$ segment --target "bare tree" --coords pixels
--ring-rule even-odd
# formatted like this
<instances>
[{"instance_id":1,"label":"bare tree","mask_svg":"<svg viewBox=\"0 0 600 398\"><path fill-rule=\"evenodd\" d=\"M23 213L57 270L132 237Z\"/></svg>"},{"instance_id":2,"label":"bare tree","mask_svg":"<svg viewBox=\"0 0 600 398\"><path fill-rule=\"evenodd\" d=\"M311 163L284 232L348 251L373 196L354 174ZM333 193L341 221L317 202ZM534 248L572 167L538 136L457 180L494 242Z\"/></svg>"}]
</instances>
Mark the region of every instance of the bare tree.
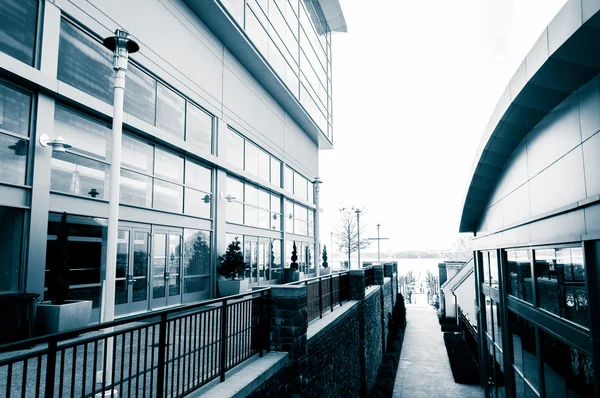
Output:
<instances>
[{"instance_id":1,"label":"bare tree","mask_svg":"<svg viewBox=\"0 0 600 398\"><path fill-rule=\"evenodd\" d=\"M470 235L460 235L457 239L454 244L453 250L449 252L445 253L444 257L448 260L453 261L461 261L466 262L470 260L473 255L473 250L472 241L473 237Z\"/></svg>"},{"instance_id":2,"label":"bare tree","mask_svg":"<svg viewBox=\"0 0 600 398\"><path fill-rule=\"evenodd\" d=\"M359 246L358 239L359 232L357 224L357 220L355 212L356 208L341 207L339 210L339 219L334 232L335 241L340 251L348 254L348 268L350 268L351 260L351 253L357 251ZM371 242L366 238L361 237L360 248L362 249L368 247ZM364 226L361 226L360 231L364 237ZM364 214L365 210L361 208L362 214Z\"/></svg>"}]
</instances>

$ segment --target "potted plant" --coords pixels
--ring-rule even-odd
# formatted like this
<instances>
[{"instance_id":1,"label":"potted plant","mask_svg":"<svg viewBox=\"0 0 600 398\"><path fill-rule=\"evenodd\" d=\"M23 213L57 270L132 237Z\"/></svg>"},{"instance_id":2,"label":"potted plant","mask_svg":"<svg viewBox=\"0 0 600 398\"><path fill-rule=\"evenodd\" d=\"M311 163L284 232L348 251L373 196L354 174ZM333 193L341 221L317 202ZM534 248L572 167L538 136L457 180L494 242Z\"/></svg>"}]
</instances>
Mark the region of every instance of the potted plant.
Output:
<instances>
[{"instance_id":1,"label":"potted plant","mask_svg":"<svg viewBox=\"0 0 600 398\"><path fill-rule=\"evenodd\" d=\"M284 270L284 279L286 283L300 280L300 275L298 271L299 266L297 262L298 258L296 245L294 240L293 245L290 267L285 269Z\"/></svg>"},{"instance_id":2,"label":"potted plant","mask_svg":"<svg viewBox=\"0 0 600 398\"><path fill-rule=\"evenodd\" d=\"M221 297L239 294L248 291L248 279L243 279L244 267L244 260L238 237L236 237L229 245L224 255L223 255L218 258L219 264L217 271L225 278L218 281L219 292Z\"/></svg>"},{"instance_id":3,"label":"potted plant","mask_svg":"<svg viewBox=\"0 0 600 398\"><path fill-rule=\"evenodd\" d=\"M63 213L57 234L57 239L52 251L48 253L48 283L47 300L37 306L36 317L36 328L39 334L46 334L55 333L87 326L90 320L92 308L92 301L68 300L70 284L69 279L70 243L68 239L67 214Z\"/></svg>"},{"instance_id":4,"label":"potted plant","mask_svg":"<svg viewBox=\"0 0 600 398\"><path fill-rule=\"evenodd\" d=\"M327 252L326 245L323 246L322 259L322 268L321 274L325 275L329 274L331 270L330 269L328 266L328 256Z\"/></svg>"}]
</instances>

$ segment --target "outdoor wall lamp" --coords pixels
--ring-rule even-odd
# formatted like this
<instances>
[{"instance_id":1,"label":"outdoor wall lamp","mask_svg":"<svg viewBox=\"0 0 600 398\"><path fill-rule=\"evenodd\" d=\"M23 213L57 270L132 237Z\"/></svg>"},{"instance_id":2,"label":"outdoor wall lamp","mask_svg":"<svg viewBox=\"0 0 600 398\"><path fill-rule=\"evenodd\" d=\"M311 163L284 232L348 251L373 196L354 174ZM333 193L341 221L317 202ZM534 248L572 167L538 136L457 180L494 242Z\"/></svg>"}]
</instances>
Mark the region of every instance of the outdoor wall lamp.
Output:
<instances>
[{"instance_id":1,"label":"outdoor wall lamp","mask_svg":"<svg viewBox=\"0 0 600 398\"><path fill-rule=\"evenodd\" d=\"M207 194L203 197L202 201L207 204L211 202L211 195Z\"/></svg>"},{"instance_id":2,"label":"outdoor wall lamp","mask_svg":"<svg viewBox=\"0 0 600 398\"><path fill-rule=\"evenodd\" d=\"M44 147L48 147L48 146L52 147L53 152L58 153L64 153L66 149L73 147L64 141L63 137L59 136L54 140L50 140L49 136L46 134L42 134L39 139L40 144Z\"/></svg>"},{"instance_id":3,"label":"outdoor wall lamp","mask_svg":"<svg viewBox=\"0 0 600 398\"><path fill-rule=\"evenodd\" d=\"M14 144L9 146L8 148L14 151L14 152L16 156L26 156L28 148L27 141L23 140L19 140Z\"/></svg>"},{"instance_id":4,"label":"outdoor wall lamp","mask_svg":"<svg viewBox=\"0 0 600 398\"><path fill-rule=\"evenodd\" d=\"M219 196L222 198L226 199L227 201L231 203L233 200L237 199L236 197L230 194L224 195L225 194L221 192Z\"/></svg>"}]
</instances>

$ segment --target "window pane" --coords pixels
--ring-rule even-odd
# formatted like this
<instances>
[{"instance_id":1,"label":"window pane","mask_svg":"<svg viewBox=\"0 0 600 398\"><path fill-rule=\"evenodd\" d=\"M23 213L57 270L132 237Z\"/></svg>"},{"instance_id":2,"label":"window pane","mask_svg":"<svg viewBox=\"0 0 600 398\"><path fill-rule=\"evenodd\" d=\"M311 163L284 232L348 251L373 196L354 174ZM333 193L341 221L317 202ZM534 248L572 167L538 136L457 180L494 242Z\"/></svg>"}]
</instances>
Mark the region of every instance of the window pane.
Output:
<instances>
[{"instance_id":1,"label":"window pane","mask_svg":"<svg viewBox=\"0 0 600 398\"><path fill-rule=\"evenodd\" d=\"M294 233L294 220L293 216L294 212L293 203L289 201L285 200L285 216L286 232L290 233Z\"/></svg>"},{"instance_id":2,"label":"window pane","mask_svg":"<svg viewBox=\"0 0 600 398\"><path fill-rule=\"evenodd\" d=\"M585 282L585 268L583 262L582 248L565 248L563 249L553 249L535 250L535 268L538 302L539 307L563 318L568 319L583 326L588 326L588 307Z\"/></svg>"},{"instance_id":3,"label":"window pane","mask_svg":"<svg viewBox=\"0 0 600 398\"><path fill-rule=\"evenodd\" d=\"M285 188L288 192L292 193L294 192L293 187L294 187L293 183L294 174L292 169L287 166L285 168L285 176L284 174L285 180Z\"/></svg>"},{"instance_id":4,"label":"window pane","mask_svg":"<svg viewBox=\"0 0 600 398\"><path fill-rule=\"evenodd\" d=\"M232 223L239 224L243 224L244 207L242 203L234 202L227 202L227 216L226 218L227 222Z\"/></svg>"},{"instance_id":5,"label":"window pane","mask_svg":"<svg viewBox=\"0 0 600 398\"><path fill-rule=\"evenodd\" d=\"M245 207L244 205L244 224L248 226L254 226L254 227L258 226L258 209L252 206L250 206L246 205Z\"/></svg>"},{"instance_id":6,"label":"window pane","mask_svg":"<svg viewBox=\"0 0 600 398\"><path fill-rule=\"evenodd\" d=\"M233 196L235 201L244 202L244 184L238 180L228 176L227 179L227 195Z\"/></svg>"},{"instance_id":7,"label":"window pane","mask_svg":"<svg viewBox=\"0 0 600 398\"><path fill-rule=\"evenodd\" d=\"M307 199L310 203L314 203L314 185L312 182L308 182L307 180L307 189L308 199Z\"/></svg>"},{"instance_id":8,"label":"window pane","mask_svg":"<svg viewBox=\"0 0 600 398\"><path fill-rule=\"evenodd\" d=\"M25 184L27 159L29 142L26 140L20 139L0 133L0 181L16 184Z\"/></svg>"},{"instance_id":9,"label":"window pane","mask_svg":"<svg viewBox=\"0 0 600 398\"><path fill-rule=\"evenodd\" d=\"M570 347L566 344L541 330L540 331L540 350L543 363L544 381L546 396L557 397L590 397L594 396L594 371L591 358L577 349Z\"/></svg>"},{"instance_id":10,"label":"window pane","mask_svg":"<svg viewBox=\"0 0 600 398\"><path fill-rule=\"evenodd\" d=\"M532 281L529 251L527 250L516 250L514 251L507 251L508 273L508 284L507 289L509 294L533 304L532 289Z\"/></svg>"},{"instance_id":11,"label":"window pane","mask_svg":"<svg viewBox=\"0 0 600 398\"><path fill-rule=\"evenodd\" d=\"M58 66L58 79L87 93L109 104L113 102L113 74L112 70L113 60L113 54L100 43L62 18L61 25Z\"/></svg>"},{"instance_id":12,"label":"window pane","mask_svg":"<svg viewBox=\"0 0 600 398\"><path fill-rule=\"evenodd\" d=\"M187 229L184 232L184 240L185 244L184 249L184 276L188 276L205 275L210 274L210 232Z\"/></svg>"},{"instance_id":13,"label":"window pane","mask_svg":"<svg viewBox=\"0 0 600 398\"><path fill-rule=\"evenodd\" d=\"M212 117L195 106L188 103L187 107L186 128L186 141L191 143L197 146L203 150L212 153Z\"/></svg>"},{"instance_id":14,"label":"window pane","mask_svg":"<svg viewBox=\"0 0 600 398\"><path fill-rule=\"evenodd\" d=\"M183 187L178 185L162 181L162 180L154 179L154 208L156 209L178 213L182 213L183 201Z\"/></svg>"},{"instance_id":15,"label":"window pane","mask_svg":"<svg viewBox=\"0 0 600 398\"><path fill-rule=\"evenodd\" d=\"M498 288L499 278L498 269L498 265L497 252L495 251L490 251L489 254L490 277L490 283L491 287L493 287Z\"/></svg>"},{"instance_id":16,"label":"window pane","mask_svg":"<svg viewBox=\"0 0 600 398\"><path fill-rule=\"evenodd\" d=\"M204 192L202 192L186 187L185 190L185 213L195 216L205 218L210 218L211 212L211 202L210 195Z\"/></svg>"},{"instance_id":17,"label":"window pane","mask_svg":"<svg viewBox=\"0 0 600 398\"><path fill-rule=\"evenodd\" d=\"M307 187L308 181L298 173L294 173L294 194L301 198L305 200L307 200Z\"/></svg>"},{"instance_id":18,"label":"window pane","mask_svg":"<svg viewBox=\"0 0 600 398\"><path fill-rule=\"evenodd\" d=\"M244 139L239 135L233 131L229 129L227 132L227 161L238 168L243 169L244 167Z\"/></svg>"},{"instance_id":19,"label":"window pane","mask_svg":"<svg viewBox=\"0 0 600 398\"><path fill-rule=\"evenodd\" d=\"M93 160L68 153L61 153L53 152L51 164L51 190L69 193L76 195L92 197L99 199L108 199L109 192L108 192L110 173L110 166Z\"/></svg>"},{"instance_id":20,"label":"window pane","mask_svg":"<svg viewBox=\"0 0 600 398\"><path fill-rule=\"evenodd\" d=\"M314 237L314 213L313 211L309 209L308 212L308 221L307 225L308 231L308 236L313 237Z\"/></svg>"},{"instance_id":21,"label":"window pane","mask_svg":"<svg viewBox=\"0 0 600 398\"><path fill-rule=\"evenodd\" d=\"M275 213L270 213L271 227L272 230L279 231L281 230L281 214Z\"/></svg>"},{"instance_id":22,"label":"window pane","mask_svg":"<svg viewBox=\"0 0 600 398\"><path fill-rule=\"evenodd\" d=\"M282 265L281 250L281 241L274 238L271 242L271 280L277 280L277 279L281 280L282 277L281 272Z\"/></svg>"},{"instance_id":23,"label":"window pane","mask_svg":"<svg viewBox=\"0 0 600 398\"><path fill-rule=\"evenodd\" d=\"M2 11L0 14L0 51L13 57L29 65L33 65L36 33L37 9L38 0L0 0L0 8Z\"/></svg>"},{"instance_id":24,"label":"window pane","mask_svg":"<svg viewBox=\"0 0 600 398\"><path fill-rule=\"evenodd\" d=\"M263 209L269 210L270 208L270 196L271 196L268 192L261 190L259 190L259 197L258 206Z\"/></svg>"},{"instance_id":25,"label":"window pane","mask_svg":"<svg viewBox=\"0 0 600 398\"><path fill-rule=\"evenodd\" d=\"M244 203L249 204L254 206L258 206L258 189L255 187L251 185L247 184L245 184L245 190Z\"/></svg>"},{"instance_id":26,"label":"window pane","mask_svg":"<svg viewBox=\"0 0 600 398\"><path fill-rule=\"evenodd\" d=\"M266 229L269 229L271 225L270 220L270 212L267 210L258 209L258 227Z\"/></svg>"},{"instance_id":27,"label":"window pane","mask_svg":"<svg viewBox=\"0 0 600 398\"><path fill-rule=\"evenodd\" d=\"M486 252L482 252L482 261L483 275L483 279L482 283L489 285L490 278L489 265L489 252L485 251Z\"/></svg>"},{"instance_id":28,"label":"window pane","mask_svg":"<svg viewBox=\"0 0 600 398\"><path fill-rule=\"evenodd\" d=\"M144 72L139 68L133 64L129 63L128 72L126 78L126 87L124 95L124 111L144 121L153 125L155 124L156 100L156 80Z\"/></svg>"},{"instance_id":29,"label":"window pane","mask_svg":"<svg viewBox=\"0 0 600 398\"><path fill-rule=\"evenodd\" d=\"M183 183L183 169L184 159L176 155L157 148L155 150L156 161L155 166L155 176L161 177L167 179L180 183Z\"/></svg>"},{"instance_id":30,"label":"window pane","mask_svg":"<svg viewBox=\"0 0 600 398\"><path fill-rule=\"evenodd\" d=\"M523 374L526 379L539 391L539 379L535 332L534 326L526 320L509 311L509 324L511 335L511 340L513 345L512 356L512 362Z\"/></svg>"},{"instance_id":31,"label":"window pane","mask_svg":"<svg viewBox=\"0 0 600 398\"><path fill-rule=\"evenodd\" d=\"M485 296L485 317L486 319L485 330L492 342L494 339L492 323L493 318L492 311L491 303L491 299L489 296Z\"/></svg>"},{"instance_id":32,"label":"window pane","mask_svg":"<svg viewBox=\"0 0 600 398\"><path fill-rule=\"evenodd\" d=\"M110 161L111 130L108 126L88 118L70 109L60 106L56 106L55 115L54 131L57 136L62 136L66 142L73 146L72 150L101 160Z\"/></svg>"},{"instance_id":33,"label":"window pane","mask_svg":"<svg viewBox=\"0 0 600 398\"><path fill-rule=\"evenodd\" d=\"M269 181L270 179L270 156L265 152L261 150L259 150L258 157L258 174L259 178L264 179L262 180Z\"/></svg>"},{"instance_id":34,"label":"window pane","mask_svg":"<svg viewBox=\"0 0 600 398\"><path fill-rule=\"evenodd\" d=\"M0 84L0 129L2 129L25 136L29 136L29 126L31 110L31 95L25 93L15 89L7 85Z\"/></svg>"},{"instance_id":35,"label":"window pane","mask_svg":"<svg viewBox=\"0 0 600 398\"><path fill-rule=\"evenodd\" d=\"M143 207L152 207L152 186L153 178L122 169L121 172L119 199L120 203Z\"/></svg>"},{"instance_id":36,"label":"window pane","mask_svg":"<svg viewBox=\"0 0 600 398\"><path fill-rule=\"evenodd\" d=\"M170 89L159 83L158 86L158 96L156 126L172 134L176 137L182 139L184 138L185 103L185 100Z\"/></svg>"},{"instance_id":37,"label":"window pane","mask_svg":"<svg viewBox=\"0 0 600 398\"><path fill-rule=\"evenodd\" d=\"M258 154L259 150L258 147L247 141L245 143L245 170L254 175L258 175Z\"/></svg>"},{"instance_id":38,"label":"window pane","mask_svg":"<svg viewBox=\"0 0 600 398\"><path fill-rule=\"evenodd\" d=\"M200 165L196 163L190 161L186 159L185 184L191 187L201 190L205 192L211 192L211 170L208 168Z\"/></svg>"},{"instance_id":39,"label":"window pane","mask_svg":"<svg viewBox=\"0 0 600 398\"><path fill-rule=\"evenodd\" d=\"M153 174L154 148L150 145L127 135L122 135L122 166L140 171L149 174Z\"/></svg>"},{"instance_id":40,"label":"window pane","mask_svg":"<svg viewBox=\"0 0 600 398\"><path fill-rule=\"evenodd\" d=\"M278 213L281 213L281 199L280 197L275 195L271 195L270 207L271 211Z\"/></svg>"},{"instance_id":41,"label":"window pane","mask_svg":"<svg viewBox=\"0 0 600 398\"><path fill-rule=\"evenodd\" d=\"M278 186L279 188L281 185L281 162L280 162L274 158L271 157L270 163L271 161L270 174L271 172L270 182Z\"/></svg>"},{"instance_id":42,"label":"window pane","mask_svg":"<svg viewBox=\"0 0 600 398\"><path fill-rule=\"evenodd\" d=\"M0 265L0 292L19 291L19 283L21 268L21 258L24 210L8 207L0 206L0 236L3 236L0 240L0 249L3 253Z\"/></svg>"}]
</instances>

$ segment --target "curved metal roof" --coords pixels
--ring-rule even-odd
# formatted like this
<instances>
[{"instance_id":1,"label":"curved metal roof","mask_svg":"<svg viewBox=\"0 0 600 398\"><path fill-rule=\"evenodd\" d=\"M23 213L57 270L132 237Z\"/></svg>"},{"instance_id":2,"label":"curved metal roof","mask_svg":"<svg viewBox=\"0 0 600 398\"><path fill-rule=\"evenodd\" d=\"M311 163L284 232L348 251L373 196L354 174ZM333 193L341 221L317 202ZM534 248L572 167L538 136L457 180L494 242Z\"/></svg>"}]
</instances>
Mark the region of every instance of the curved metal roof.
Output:
<instances>
[{"instance_id":1,"label":"curved metal roof","mask_svg":"<svg viewBox=\"0 0 600 398\"><path fill-rule=\"evenodd\" d=\"M504 165L514 150L530 131L554 108L591 78L600 72L600 2L587 0L569 0L547 27L528 54L510 81L495 109L484 132L473 163L470 184L465 196L459 232L475 232L481 217L498 182Z\"/></svg>"}]
</instances>

